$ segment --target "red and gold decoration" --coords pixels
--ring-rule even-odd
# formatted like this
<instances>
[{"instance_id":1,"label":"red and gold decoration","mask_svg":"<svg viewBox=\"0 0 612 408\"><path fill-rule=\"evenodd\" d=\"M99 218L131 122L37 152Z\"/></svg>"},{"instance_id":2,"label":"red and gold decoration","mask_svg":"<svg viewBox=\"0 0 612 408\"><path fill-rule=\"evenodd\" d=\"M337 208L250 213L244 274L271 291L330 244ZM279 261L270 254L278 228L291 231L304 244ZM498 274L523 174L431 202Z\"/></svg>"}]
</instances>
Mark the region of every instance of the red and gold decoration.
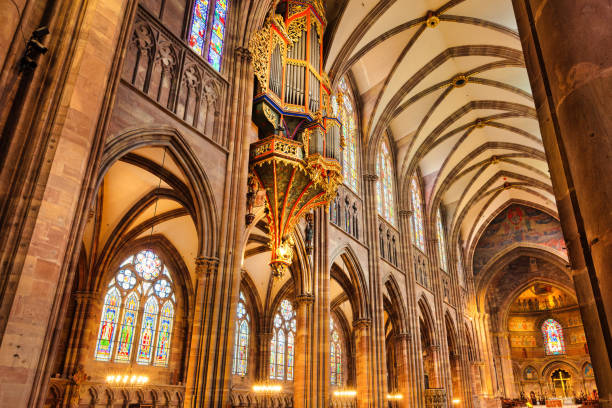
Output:
<instances>
[{"instance_id":1,"label":"red and gold decoration","mask_svg":"<svg viewBox=\"0 0 612 408\"><path fill-rule=\"evenodd\" d=\"M256 89L253 107L253 119L258 128L260 140L251 145L250 158L250 196L256 189L264 190L268 222L270 229L271 265L274 276L280 276L292 262L293 244L292 231L302 216L317 207L327 205L335 197L337 189L342 180L342 152L343 144L340 121L333 116L330 104L330 83L322 68L322 41L326 22L321 0L285 0L279 2L274 12L269 15L263 28L255 34L250 46L256 79ZM247 223L254 218L249 213Z\"/></svg>"}]
</instances>

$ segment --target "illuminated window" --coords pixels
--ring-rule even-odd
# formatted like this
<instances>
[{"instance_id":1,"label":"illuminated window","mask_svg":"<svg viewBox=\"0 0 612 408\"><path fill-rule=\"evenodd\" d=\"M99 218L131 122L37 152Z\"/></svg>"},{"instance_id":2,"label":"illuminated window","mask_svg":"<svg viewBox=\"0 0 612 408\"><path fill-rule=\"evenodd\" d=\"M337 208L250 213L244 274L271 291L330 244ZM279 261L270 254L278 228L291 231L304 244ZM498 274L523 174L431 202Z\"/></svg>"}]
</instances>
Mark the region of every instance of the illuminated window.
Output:
<instances>
[{"instance_id":1,"label":"illuminated window","mask_svg":"<svg viewBox=\"0 0 612 408\"><path fill-rule=\"evenodd\" d=\"M422 203L420 191L416 177L413 177L411 184L411 203L413 211L411 222L413 235L413 242L421 251L425 251L425 243L423 221L423 216Z\"/></svg>"},{"instance_id":2,"label":"illuminated window","mask_svg":"<svg viewBox=\"0 0 612 408\"><path fill-rule=\"evenodd\" d=\"M209 11L209 0L195 0L193 4L193 9L190 33L188 41L190 47L199 55L205 57L215 70L220 71L225 36L227 9L228 11L228 0L216 0L213 9ZM210 17L212 17L212 22L209 24ZM208 16L212 11L212 16Z\"/></svg>"},{"instance_id":3,"label":"illuminated window","mask_svg":"<svg viewBox=\"0 0 612 408\"><path fill-rule=\"evenodd\" d=\"M237 306L236 328L233 367L232 372L236 375L245 376L247 372L248 360L249 330L250 317L247 311L245 298L242 292L240 292L238 305Z\"/></svg>"},{"instance_id":4,"label":"illuminated window","mask_svg":"<svg viewBox=\"0 0 612 408\"><path fill-rule=\"evenodd\" d=\"M333 318L330 318L330 349L331 381L331 385L336 386L343 386L343 381L342 352L341 337L336 327L336 323L334 322Z\"/></svg>"},{"instance_id":5,"label":"illuminated window","mask_svg":"<svg viewBox=\"0 0 612 408\"><path fill-rule=\"evenodd\" d=\"M287 380L292 381L294 376L294 347L296 328L296 323L295 312L290 301L286 299L282 300L278 310L274 317L273 326L273 333L271 343L270 366L270 378L278 380Z\"/></svg>"},{"instance_id":6,"label":"illuminated window","mask_svg":"<svg viewBox=\"0 0 612 408\"><path fill-rule=\"evenodd\" d=\"M377 186L377 207L379 214L389 222L393 224L395 219L394 213L393 196L393 175L391 158L387 143L383 141L376 165L376 169L378 177Z\"/></svg>"},{"instance_id":7,"label":"illuminated window","mask_svg":"<svg viewBox=\"0 0 612 408\"><path fill-rule=\"evenodd\" d=\"M462 249L460 244L457 244L457 272L459 284L463 287L465 286L465 279L463 265L463 254Z\"/></svg>"},{"instance_id":8,"label":"illuminated window","mask_svg":"<svg viewBox=\"0 0 612 408\"><path fill-rule=\"evenodd\" d=\"M446 244L443 224L440 209L438 208L436 216L436 229L437 233L438 249L440 261L440 267L445 271L447 271L448 265L447 259Z\"/></svg>"},{"instance_id":9,"label":"illuminated window","mask_svg":"<svg viewBox=\"0 0 612 408\"><path fill-rule=\"evenodd\" d=\"M357 136L355 114L354 109L354 105L351 94L344 77L339 81L338 94L342 96L342 103L339 105L335 95L332 99L332 107L340 120L342 124L342 133L347 146L343 151L343 171L344 183L354 191L358 193L358 177L357 154Z\"/></svg>"},{"instance_id":10,"label":"illuminated window","mask_svg":"<svg viewBox=\"0 0 612 408\"><path fill-rule=\"evenodd\" d=\"M173 285L170 272L159 257L152 250L144 250L125 259L108 285L99 329L94 358L99 361L110 361L114 349L114 362L135 363L143 365L167 366L170 352L170 343L176 298L173 292Z\"/></svg>"},{"instance_id":11,"label":"illuminated window","mask_svg":"<svg viewBox=\"0 0 612 408\"><path fill-rule=\"evenodd\" d=\"M554 355L565 354L565 349L562 326L558 322L553 319L548 319L542 324L541 329L544 339L544 343L545 347L546 355Z\"/></svg>"}]
</instances>

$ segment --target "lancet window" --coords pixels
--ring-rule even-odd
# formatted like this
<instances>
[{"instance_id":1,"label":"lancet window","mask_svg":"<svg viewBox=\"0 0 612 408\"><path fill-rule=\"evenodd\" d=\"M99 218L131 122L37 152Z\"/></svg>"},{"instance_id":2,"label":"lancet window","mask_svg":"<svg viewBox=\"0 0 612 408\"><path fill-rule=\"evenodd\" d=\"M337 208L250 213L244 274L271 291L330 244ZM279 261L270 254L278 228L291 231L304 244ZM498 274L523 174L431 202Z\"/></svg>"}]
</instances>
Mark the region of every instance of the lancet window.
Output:
<instances>
[{"instance_id":1,"label":"lancet window","mask_svg":"<svg viewBox=\"0 0 612 408\"><path fill-rule=\"evenodd\" d=\"M330 318L330 350L331 386L343 386L343 355L342 338L335 322L333 318Z\"/></svg>"},{"instance_id":2,"label":"lancet window","mask_svg":"<svg viewBox=\"0 0 612 408\"><path fill-rule=\"evenodd\" d=\"M353 99L345 77L340 80L338 87L337 94L332 97L332 108L342 123L342 132L346 145L343 151L343 171L344 183L355 192L358 192L357 137L356 123Z\"/></svg>"},{"instance_id":3,"label":"lancet window","mask_svg":"<svg viewBox=\"0 0 612 408\"><path fill-rule=\"evenodd\" d=\"M170 346L176 301L171 274L167 267L155 252L148 249L127 257L119 267L107 287L97 339L94 359L101 361L112 361L126 363L136 362L141 365L167 366L170 354Z\"/></svg>"},{"instance_id":4,"label":"lancet window","mask_svg":"<svg viewBox=\"0 0 612 408\"><path fill-rule=\"evenodd\" d=\"M410 191L411 195L411 205L413 210L411 222L413 237L412 235L413 242L421 251L425 251L425 242L423 220L422 200L418 183L416 177L412 178Z\"/></svg>"},{"instance_id":5,"label":"lancet window","mask_svg":"<svg viewBox=\"0 0 612 408\"><path fill-rule=\"evenodd\" d=\"M446 246L446 242L443 223L442 222L442 218L440 208L438 208L436 215L436 225L437 237L438 249L440 261L440 267L445 271L449 270L448 269L447 253Z\"/></svg>"},{"instance_id":6,"label":"lancet window","mask_svg":"<svg viewBox=\"0 0 612 408\"><path fill-rule=\"evenodd\" d=\"M556 320L552 319L548 319L542 324L541 329L544 339L544 343L545 347L546 355L554 355L565 354L565 347L563 333L563 328Z\"/></svg>"},{"instance_id":7,"label":"lancet window","mask_svg":"<svg viewBox=\"0 0 612 408\"><path fill-rule=\"evenodd\" d=\"M390 152L386 142L383 140L376 164L376 169L378 177L377 186L377 208L380 215L390 223L394 224L395 214L393 200L393 172Z\"/></svg>"},{"instance_id":8,"label":"lancet window","mask_svg":"<svg viewBox=\"0 0 612 408\"><path fill-rule=\"evenodd\" d=\"M208 61L215 70L220 71L223 48L225 37L226 19L228 8L228 0L214 0L214 7L210 7L211 0L194 0L192 12L192 16L188 41L190 47L199 55L207 59Z\"/></svg>"},{"instance_id":9,"label":"lancet window","mask_svg":"<svg viewBox=\"0 0 612 408\"><path fill-rule=\"evenodd\" d=\"M292 381L294 377L294 351L296 328L296 314L290 301L284 298L281 302L273 321L273 330L271 343L270 362L270 379Z\"/></svg>"},{"instance_id":10,"label":"lancet window","mask_svg":"<svg viewBox=\"0 0 612 408\"><path fill-rule=\"evenodd\" d=\"M245 295L240 291L239 300L237 307L237 311L235 327L235 335L234 356L232 372L233 374L241 376L246 376L248 365L248 354L250 331L250 317L247 309Z\"/></svg>"}]
</instances>

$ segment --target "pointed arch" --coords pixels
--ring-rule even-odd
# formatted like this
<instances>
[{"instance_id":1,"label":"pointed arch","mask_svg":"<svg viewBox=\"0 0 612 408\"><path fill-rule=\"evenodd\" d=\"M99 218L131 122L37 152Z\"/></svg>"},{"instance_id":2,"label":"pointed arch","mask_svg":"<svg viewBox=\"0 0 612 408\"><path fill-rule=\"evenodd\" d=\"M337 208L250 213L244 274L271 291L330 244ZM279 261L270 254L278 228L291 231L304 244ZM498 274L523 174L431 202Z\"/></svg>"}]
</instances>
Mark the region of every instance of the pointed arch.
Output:
<instances>
[{"instance_id":1,"label":"pointed arch","mask_svg":"<svg viewBox=\"0 0 612 408\"><path fill-rule=\"evenodd\" d=\"M334 265L339 259L343 262L349 275L347 281L345 273L338 273L333 268L330 272L332 277L337 280L347 294L348 295L354 294L354 296L349 298L352 307L354 307L353 313L355 319L369 318L370 314L368 290L367 281L363 270L355 252L349 243L337 248L330 258L330 265Z\"/></svg>"},{"instance_id":2,"label":"pointed arch","mask_svg":"<svg viewBox=\"0 0 612 408\"><path fill-rule=\"evenodd\" d=\"M173 159L188 181L188 192L195 211L194 219L198 237L198 256L216 257L219 231L218 226L218 213L210 183L200 164L199 160L190 146L178 130L170 127L149 127L130 130L111 138L107 143L103 152L100 168L94 191L98 190L106 173L115 162L130 152L139 148L156 146L167 148Z\"/></svg>"}]
</instances>

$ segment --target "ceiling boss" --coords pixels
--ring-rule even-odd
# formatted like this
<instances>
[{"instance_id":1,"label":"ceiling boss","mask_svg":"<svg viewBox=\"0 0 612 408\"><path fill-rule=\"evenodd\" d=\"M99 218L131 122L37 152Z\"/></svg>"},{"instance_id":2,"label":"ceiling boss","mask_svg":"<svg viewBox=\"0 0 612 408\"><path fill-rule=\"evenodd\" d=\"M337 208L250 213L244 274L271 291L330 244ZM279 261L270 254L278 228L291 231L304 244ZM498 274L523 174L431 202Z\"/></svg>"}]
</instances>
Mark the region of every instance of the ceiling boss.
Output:
<instances>
[{"instance_id":1,"label":"ceiling boss","mask_svg":"<svg viewBox=\"0 0 612 408\"><path fill-rule=\"evenodd\" d=\"M275 276L281 276L292 262L293 244L292 231L302 216L317 207L327 205L335 197L338 187L342 182L342 150L344 146L340 121L330 103L330 83L322 68L323 45L323 34L326 24L321 0L285 0L279 2L274 12L269 15L263 28L255 34L250 44L250 48L256 80L256 86L253 107L253 119L258 127L259 140L250 146L250 195L255 189L264 190L266 210L270 231L271 260L270 265ZM247 223L254 217L249 213ZM253 204L248 204L251 213Z\"/></svg>"}]
</instances>

